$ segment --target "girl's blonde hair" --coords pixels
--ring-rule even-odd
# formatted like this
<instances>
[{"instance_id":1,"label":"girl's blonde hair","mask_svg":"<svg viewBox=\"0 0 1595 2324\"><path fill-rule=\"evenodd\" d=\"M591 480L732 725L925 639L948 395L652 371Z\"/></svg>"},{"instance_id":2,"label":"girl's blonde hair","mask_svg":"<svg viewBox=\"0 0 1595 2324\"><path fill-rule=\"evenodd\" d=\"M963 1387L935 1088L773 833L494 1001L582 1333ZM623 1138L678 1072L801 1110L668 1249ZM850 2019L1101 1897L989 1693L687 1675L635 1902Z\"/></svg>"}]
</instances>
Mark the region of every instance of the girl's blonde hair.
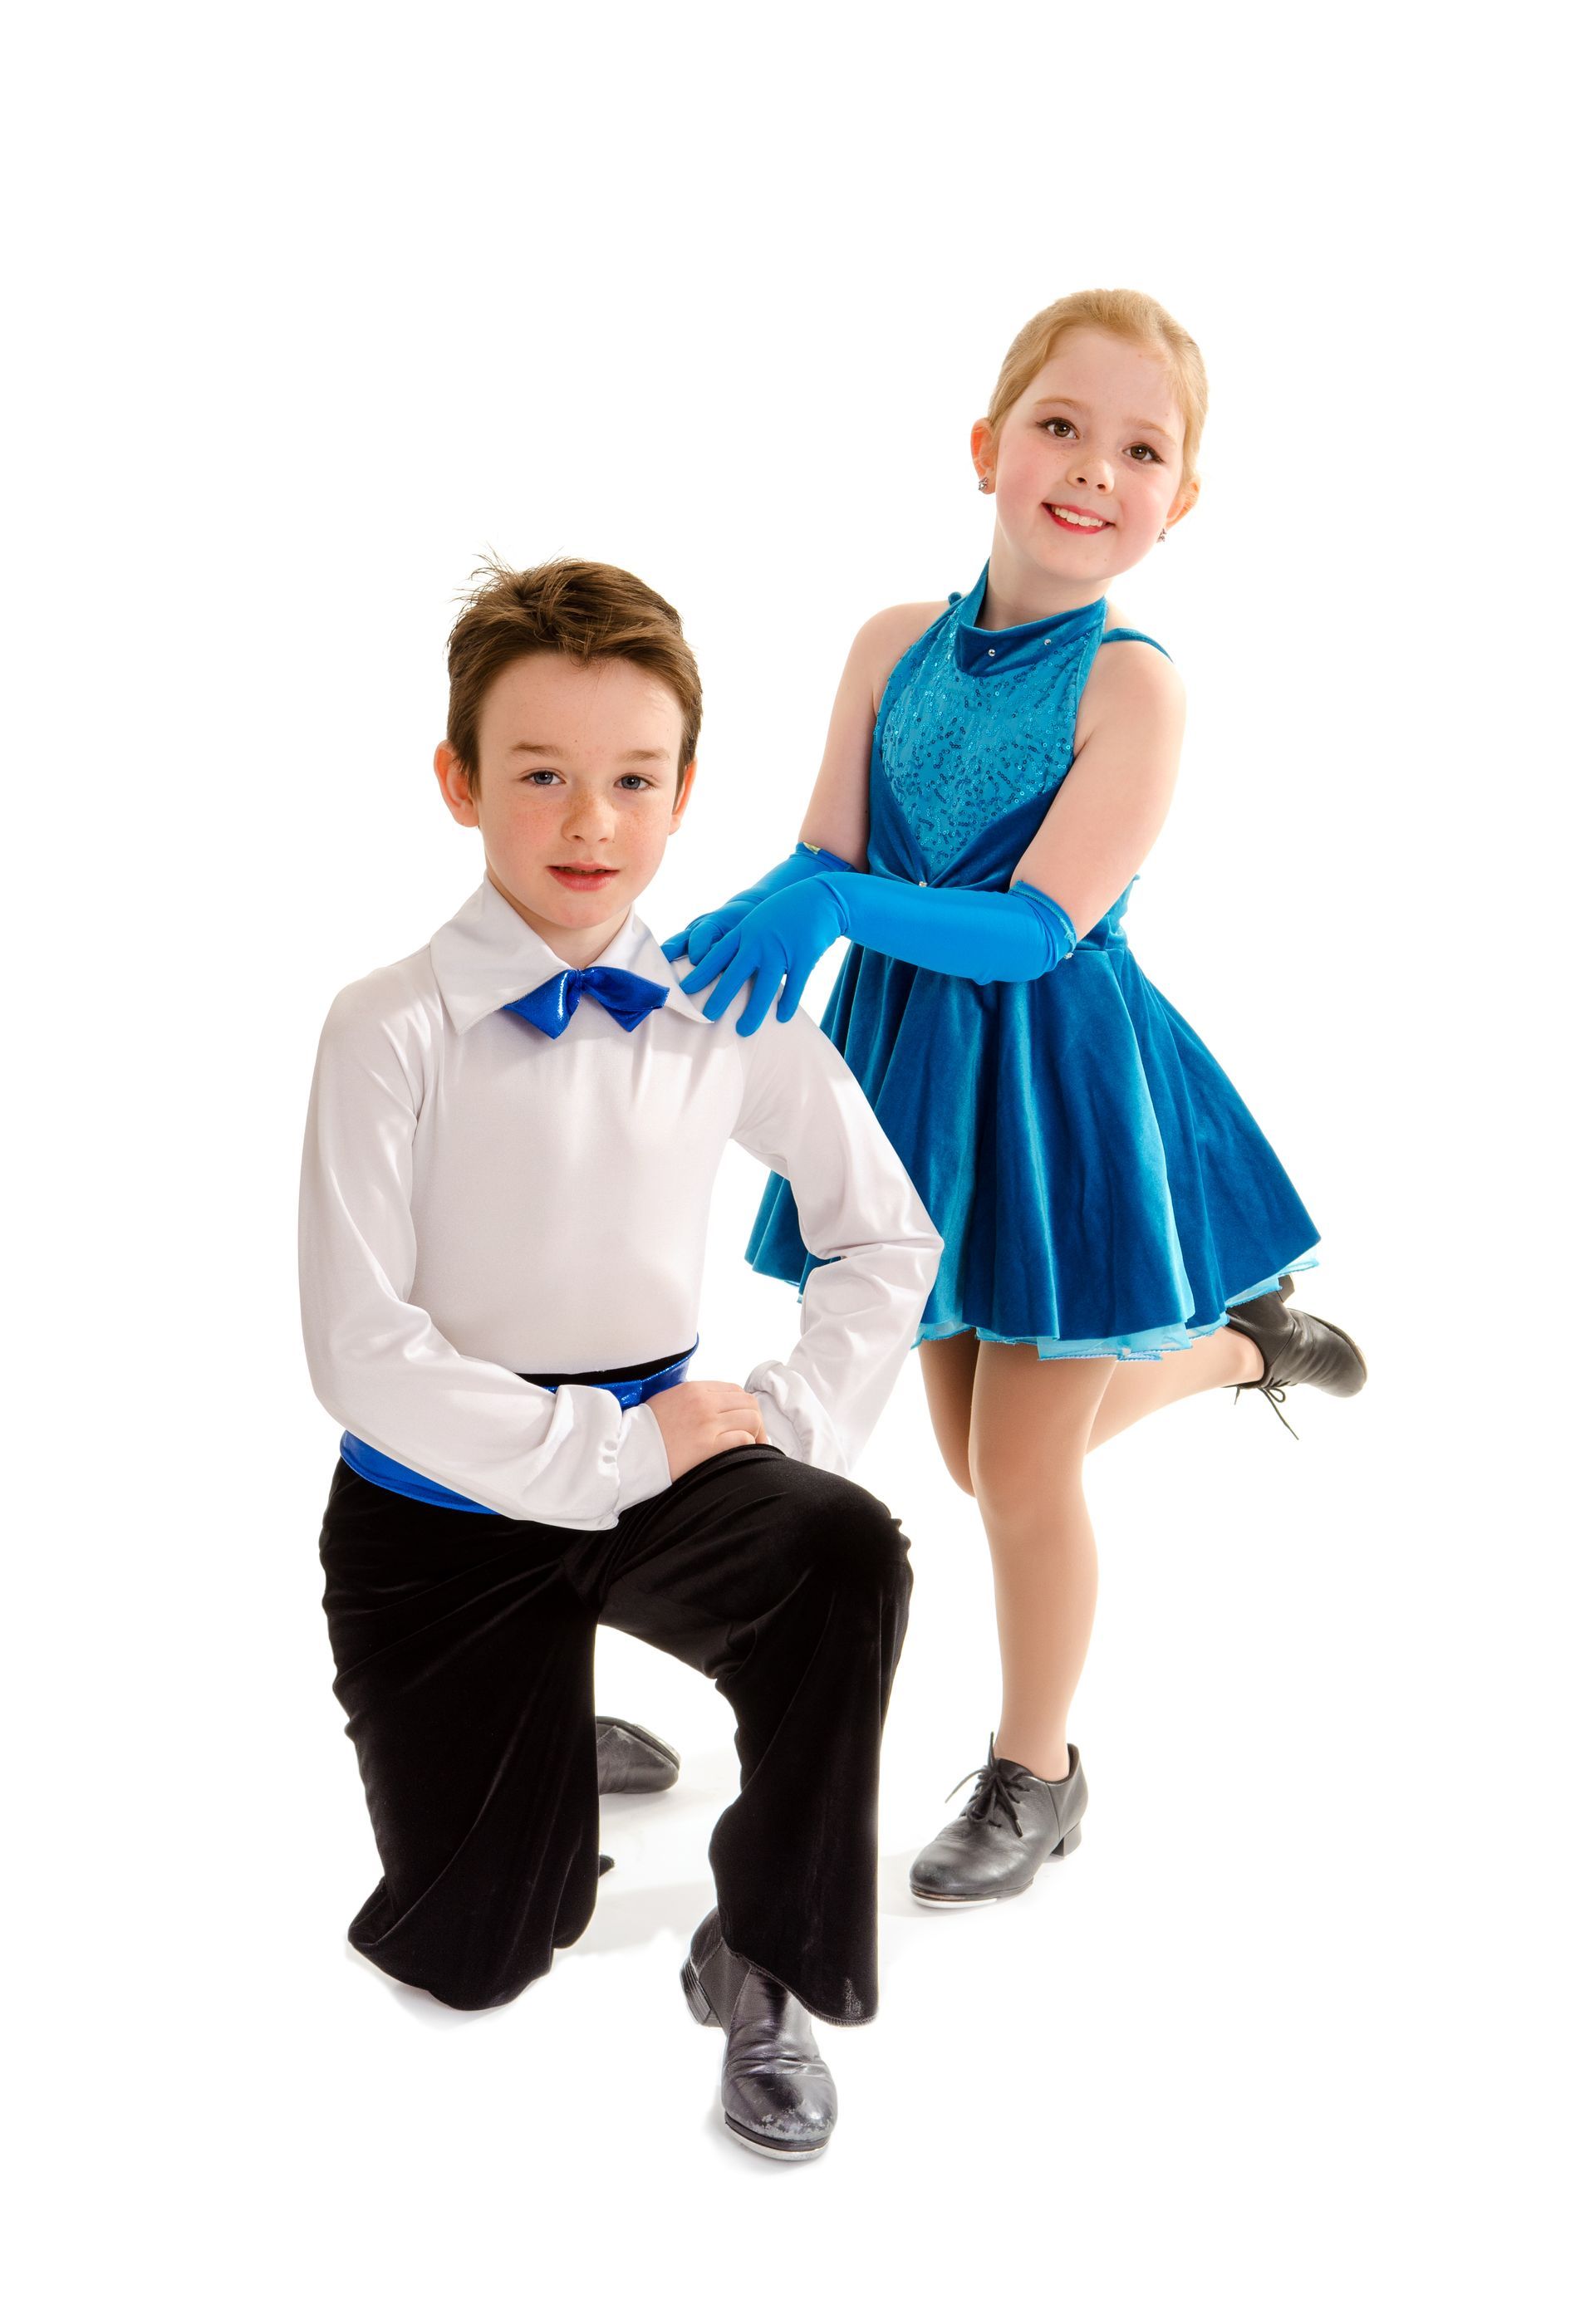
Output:
<instances>
[{"instance_id":1,"label":"girl's blonde hair","mask_svg":"<svg viewBox=\"0 0 1595 2324\"><path fill-rule=\"evenodd\" d=\"M995 438L1011 408L1069 331L1090 327L1112 334L1166 359L1171 386L1185 420L1181 489L1193 479L1209 401L1206 373L1197 344L1161 305L1147 294L1126 289L1095 289L1074 292L1053 303L1025 324L1005 355L986 416Z\"/></svg>"}]
</instances>

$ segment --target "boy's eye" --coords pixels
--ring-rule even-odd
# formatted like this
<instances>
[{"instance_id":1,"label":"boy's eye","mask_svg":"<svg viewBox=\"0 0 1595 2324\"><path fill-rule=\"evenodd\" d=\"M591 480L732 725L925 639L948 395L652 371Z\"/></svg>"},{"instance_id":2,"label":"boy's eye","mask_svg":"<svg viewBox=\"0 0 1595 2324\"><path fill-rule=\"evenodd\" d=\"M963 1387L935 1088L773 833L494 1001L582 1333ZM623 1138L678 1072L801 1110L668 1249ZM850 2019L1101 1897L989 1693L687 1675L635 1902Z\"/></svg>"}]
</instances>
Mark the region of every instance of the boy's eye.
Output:
<instances>
[{"instance_id":1,"label":"boy's eye","mask_svg":"<svg viewBox=\"0 0 1595 2324\"><path fill-rule=\"evenodd\" d=\"M556 770L527 770L521 779L529 785L542 788L563 781L563 778ZM627 774L619 779L621 784L640 786L645 790L654 788L651 779L637 774Z\"/></svg>"}]
</instances>

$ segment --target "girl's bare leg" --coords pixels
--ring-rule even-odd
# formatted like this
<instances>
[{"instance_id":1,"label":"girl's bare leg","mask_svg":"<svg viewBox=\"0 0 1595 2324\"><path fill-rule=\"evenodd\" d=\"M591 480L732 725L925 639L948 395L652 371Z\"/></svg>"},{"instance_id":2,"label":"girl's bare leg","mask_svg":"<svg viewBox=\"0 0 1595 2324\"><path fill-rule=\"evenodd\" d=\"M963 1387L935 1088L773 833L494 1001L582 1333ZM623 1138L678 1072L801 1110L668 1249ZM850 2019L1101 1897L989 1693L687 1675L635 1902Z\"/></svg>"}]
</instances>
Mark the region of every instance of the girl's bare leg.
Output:
<instances>
[{"instance_id":1,"label":"girl's bare leg","mask_svg":"<svg viewBox=\"0 0 1595 2324\"><path fill-rule=\"evenodd\" d=\"M1114 1374L1101 1401L1091 1437L1092 1450L1152 1412L1203 1389L1233 1386L1258 1379L1262 1371L1261 1351L1243 1333L1225 1327L1186 1350L1165 1355L1156 1360L1114 1362Z\"/></svg>"},{"instance_id":2,"label":"girl's bare leg","mask_svg":"<svg viewBox=\"0 0 1595 2324\"><path fill-rule=\"evenodd\" d=\"M1090 1641L1097 1593L1097 1552L1083 1488L1083 1462L1101 1401L1117 1366L1113 1359L1040 1360L1032 1346L981 1342L975 1362L969 1444L972 1480L991 1552L1003 1677L1003 1703L995 1751L1051 1781L1068 1773L1067 1716Z\"/></svg>"},{"instance_id":3,"label":"girl's bare leg","mask_svg":"<svg viewBox=\"0 0 1595 2324\"><path fill-rule=\"evenodd\" d=\"M1066 1719L1089 1645L1096 1599L1096 1553L1080 1474L1084 1453L1157 1409L1204 1388L1231 1386L1260 1376L1261 1354L1244 1334L1225 1328L1188 1350L1147 1362L1065 1359L1043 1362L1031 1348L979 1342L974 1333L920 1344L921 1367L933 1427L948 1472L980 1505L992 1558L1005 1685L997 1753L1056 1781L1068 1771Z\"/></svg>"},{"instance_id":4,"label":"girl's bare leg","mask_svg":"<svg viewBox=\"0 0 1595 2324\"><path fill-rule=\"evenodd\" d=\"M1093 1424L1089 1449L1094 1449L1151 1413L1203 1389L1237 1386L1260 1378L1263 1359L1254 1342L1237 1331L1223 1329L1192 1348L1149 1361L1116 1362ZM954 1338L921 1343L918 1351L932 1425L948 1473L963 1492L973 1493L968 1451L978 1341L972 1331Z\"/></svg>"},{"instance_id":5,"label":"girl's bare leg","mask_svg":"<svg viewBox=\"0 0 1595 2324\"><path fill-rule=\"evenodd\" d=\"M979 1342L973 1331L952 1338L920 1342L918 1351L928 1409L941 1454L950 1476L963 1492L973 1494L969 1447L972 1406Z\"/></svg>"}]
</instances>

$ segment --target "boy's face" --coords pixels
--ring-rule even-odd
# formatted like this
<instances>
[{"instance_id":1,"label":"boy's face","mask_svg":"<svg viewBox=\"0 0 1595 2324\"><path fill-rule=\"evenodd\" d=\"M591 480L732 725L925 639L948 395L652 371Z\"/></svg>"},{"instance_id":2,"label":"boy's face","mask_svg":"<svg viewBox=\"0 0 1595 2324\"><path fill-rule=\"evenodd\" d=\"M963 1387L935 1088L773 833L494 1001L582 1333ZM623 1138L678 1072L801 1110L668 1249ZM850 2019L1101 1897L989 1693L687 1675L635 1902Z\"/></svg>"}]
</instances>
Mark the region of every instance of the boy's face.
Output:
<instances>
[{"instance_id":1,"label":"boy's face","mask_svg":"<svg viewBox=\"0 0 1595 2324\"><path fill-rule=\"evenodd\" d=\"M659 866L667 840L685 813L695 768L687 768L678 794L677 770L682 739L682 709L667 686L633 663L617 659L580 664L557 652L525 656L502 669L484 698L478 722L479 783L473 799L460 762L447 743L439 745L433 763L443 795L456 822L481 829L489 878L537 934L573 965L589 964L608 945Z\"/></svg>"}]
</instances>

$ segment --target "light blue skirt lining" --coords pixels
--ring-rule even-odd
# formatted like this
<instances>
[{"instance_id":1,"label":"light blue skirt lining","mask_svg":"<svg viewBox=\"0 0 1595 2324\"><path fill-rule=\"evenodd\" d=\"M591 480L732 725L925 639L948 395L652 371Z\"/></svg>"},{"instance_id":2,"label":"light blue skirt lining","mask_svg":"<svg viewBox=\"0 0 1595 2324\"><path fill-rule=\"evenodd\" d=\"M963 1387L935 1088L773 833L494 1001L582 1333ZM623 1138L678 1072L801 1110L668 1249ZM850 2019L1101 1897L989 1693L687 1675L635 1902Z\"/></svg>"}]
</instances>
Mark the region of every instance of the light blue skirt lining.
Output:
<instances>
[{"instance_id":1,"label":"light blue skirt lining","mask_svg":"<svg viewBox=\"0 0 1595 2324\"><path fill-rule=\"evenodd\" d=\"M1224 1315L1209 1323L1153 1327L1138 1333L1098 1340L1068 1341L1023 1336L1010 1337L979 1326L973 1327L978 1339L996 1344L1034 1345L1041 1360L1115 1358L1122 1361L1156 1361L1165 1354L1185 1351L1223 1327ZM1315 1258L1303 1257L1268 1277L1227 1297L1226 1310L1278 1289L1283 1275L1295 1276L1319 1265ZM955 1325L917 1334L914 1344L965 1335L972 1326Z\"/></svg>"}]
</instances>

